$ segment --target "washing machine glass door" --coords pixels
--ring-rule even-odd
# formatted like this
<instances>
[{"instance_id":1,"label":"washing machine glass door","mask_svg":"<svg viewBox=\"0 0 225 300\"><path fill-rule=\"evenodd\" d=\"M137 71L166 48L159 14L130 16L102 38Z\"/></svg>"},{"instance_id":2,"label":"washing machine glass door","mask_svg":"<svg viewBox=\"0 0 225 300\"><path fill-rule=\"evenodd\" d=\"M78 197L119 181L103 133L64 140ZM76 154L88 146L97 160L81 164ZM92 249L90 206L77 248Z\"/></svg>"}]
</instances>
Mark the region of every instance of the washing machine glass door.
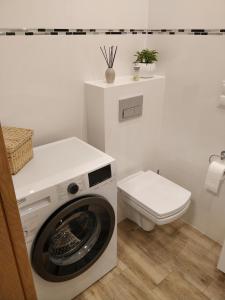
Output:
<instances>
[{"instance_id":1,"label":"washing machine glass door","mask_svg":"<svg viewBox=\"0 0 225 300\"><path fill-rule=\"evenodd\" d=\"M33 244L32 251L32 265L35 271L43 278L49 281L63 281L71 279L79 275L89 268L101 255L109 243L112 236L115 224L115 216L113 208L107 200L101 196L89 196L81 197L73 200L64 205L51 215L41 228Z\"/></svg>"}]
</instances>

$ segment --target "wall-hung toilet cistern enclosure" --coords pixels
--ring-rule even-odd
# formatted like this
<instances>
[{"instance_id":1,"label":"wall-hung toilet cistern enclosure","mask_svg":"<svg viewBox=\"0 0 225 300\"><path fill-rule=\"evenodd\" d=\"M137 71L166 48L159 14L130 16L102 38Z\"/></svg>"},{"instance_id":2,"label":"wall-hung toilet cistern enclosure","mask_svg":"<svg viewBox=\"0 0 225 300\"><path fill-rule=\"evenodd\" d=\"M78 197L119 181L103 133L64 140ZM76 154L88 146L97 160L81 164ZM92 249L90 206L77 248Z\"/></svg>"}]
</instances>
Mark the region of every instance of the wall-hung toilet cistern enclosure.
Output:
<instances>
[{"instance_id":1,"label":"wall-hung toilet cistern enclosure","mask_svg":"<svg viewBox=\"0 0 225 300\"><path fill-rule=\"evenodd\" d=\"M39 300L70 300L80 293L117 265L117 242L116 217L117 205L116 174L115 161L111 157L76 138L70 138L34 149L34 158L23 170L13 177L14 184L28 252L31 262L36 289Z\"/></svg>"},{"instance_id":2,"label":"wall-hung toilet cistern enclosure","mask_svg":"<svg viewBox=\"0 0 225 300\"><path fill-rule=\"evenodd\" d=\"M148 79L141 79L136 82L132 80L131 76L118 77L113 85L107 84L103 81L86 82L85 87L87 114L87 134L88 142L92 145L112 156L117 160L117 170L118 178L122 179L141 170L150 169L156 171L158 167L157 157L160 133L164 96L165 76L155 76ZM125 216L123 212L122 202L119 196L118 201L118 220L121 221Z\"/></svg>"}]
</instances>

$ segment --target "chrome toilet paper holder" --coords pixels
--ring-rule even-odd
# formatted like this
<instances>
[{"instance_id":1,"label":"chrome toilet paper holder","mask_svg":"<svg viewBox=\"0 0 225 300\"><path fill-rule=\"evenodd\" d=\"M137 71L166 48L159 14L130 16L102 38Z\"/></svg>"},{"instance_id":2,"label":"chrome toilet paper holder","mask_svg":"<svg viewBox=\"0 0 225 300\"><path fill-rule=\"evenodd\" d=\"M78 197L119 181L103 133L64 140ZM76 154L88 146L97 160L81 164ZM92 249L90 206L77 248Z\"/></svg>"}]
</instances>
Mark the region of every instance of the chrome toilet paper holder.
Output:
<instances>
[{"instance_id":1,"label":"chrome toilet paper holder","mask_svg":"<svg viewBox=\"0 0 225 300\"><path fill-rule=\"evenodd\" d=\"M212 154L209 158L209 163L211 163L214 157L215 158L216 157L222 160L225 160L225 150L223 151L222 151L220 155Z\"/></svg>"}]
</instances>

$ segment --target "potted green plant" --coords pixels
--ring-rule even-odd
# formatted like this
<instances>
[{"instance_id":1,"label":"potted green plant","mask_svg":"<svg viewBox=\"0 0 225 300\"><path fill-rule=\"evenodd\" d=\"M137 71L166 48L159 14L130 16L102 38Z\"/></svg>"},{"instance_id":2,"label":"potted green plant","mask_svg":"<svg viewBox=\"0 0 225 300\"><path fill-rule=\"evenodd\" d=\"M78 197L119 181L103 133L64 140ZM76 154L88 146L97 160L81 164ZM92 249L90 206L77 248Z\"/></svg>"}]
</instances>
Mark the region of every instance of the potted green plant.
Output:
<instances>
[{"instance_id":1,"label":"potted green plant","mask_svg":"<svg viewBox=\"0 0 225 300\"><path fill-rule=\"evenodd\" d=\"M144 49L141 51L137 51L135 55L136 59L135 64L137 64L140 68L140 77L144 78L148 78L153 77L153 71L155 70L156 64L155 64L158 60L158 52L155 50L148 49Z\"/></svg>"}]
</instances>

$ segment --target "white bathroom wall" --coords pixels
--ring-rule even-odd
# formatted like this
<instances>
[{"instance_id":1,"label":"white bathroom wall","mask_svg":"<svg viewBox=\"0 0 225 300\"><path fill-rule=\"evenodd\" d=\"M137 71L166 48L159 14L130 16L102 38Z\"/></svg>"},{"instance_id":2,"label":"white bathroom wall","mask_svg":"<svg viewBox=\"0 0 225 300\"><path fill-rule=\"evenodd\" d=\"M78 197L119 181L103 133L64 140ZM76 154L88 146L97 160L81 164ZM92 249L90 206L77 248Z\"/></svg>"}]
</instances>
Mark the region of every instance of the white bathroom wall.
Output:
<instances>
[{"instance_id":1,"label":"white bathroom wall","mask_svg":"<svg viewBox=\"0 0 225 300\"><path fill-rule=\"evenodd\" d=\"M34 137L34 141L35 145L48 142L70 136L75 135L81 138L85 138L84 85L84 81L103 78L106 67L106 65L99 49L100 45L114 44L119 46L118 55L116 59L115 68L117 75L125 74L130 72L132 57L137 47L143 47L144 39L142 36L121 36L117 37L99 36L36 36L31 37L21 36L14 37L0 37L0 63L1 67L0 76L0 119L3 124L24 127L33 128L35 132Z\"/></svg>"},{"instance_id":2,"label":"white bathroom wall","mask_svg":"<svg viewBox=\"0 0 225 300\"><path fill-rule=\"evenodd\" d=\"M225 62L224 58L225 46L225 36L156 35L155 35L148 38L148 47L157 49L161 55L158 65L158 72L166 74L165 100L163 114L163 128L160 146L161 150L158 156L158 163L161 174L189 189L192 193L192 206L185 220L216 241L222 242L225 237L225 183L223 185L219 196L215 196L204 190L204 183L210 154L219 153L225 149L225 110L218 107L218 101L221 90L222 81L225 77ZM225 6L224 1L208 1L172 1L151 0L150 15L150 23L153 28L223 28L225 24L224 18Z\"/></svg>"},{"instance_id":3,"label":"white bathroom wall","mask_svg":"<svg viewBox=\"0 0 225 300\"><path fill-rule=\"evenodd\" d=\"M135 1L125 0L120 1L118 0L68 0L64 1L60 0L1 0L0 7L0 28L8 28L10 27L19 28L23 27L28 28L42 27L64 28L64 27L77 28L139 28L146 27L148 16L148 8L149 0L133 0Z\"/></svg>"},{"instance_id":4,"label":"white bathroom wall","mask_svg":"<svg viewBox=\"0 0 225 300\"><path fill-rule=\"evenodd\" d=\"M103 78L106 65L99 49L99 45L118 45L118 53L115 65L117 75L129 74L133 60L133 55L137 49L144 46L146 39L141 35L131 35L115 36L103 35L69 36L62 35L56 36L0 36L0 119L3 125L11 125L30 128L34 128L34 145L41 144L73 135L85 139L84 81ZM134 1L131 4L129 0L117 1L94 0L43 1L31 0L13 1L3 0L0 4L0 28L105 28L147 28L148 0Z\"/></svg>"},{"instance_id":5,"label":"white bathroom wall","mask_svg":"<svg viewBox=\"0 0 225 300\"><path fill-rule=\"evenodd\" d=\"M152 28L159 29L164 28L168 29L179 28L205 28L210 29L225 28L225 4L224 0L166 0L150 0L149 19L149 27Z\"/></svg>"}]
</instances>

